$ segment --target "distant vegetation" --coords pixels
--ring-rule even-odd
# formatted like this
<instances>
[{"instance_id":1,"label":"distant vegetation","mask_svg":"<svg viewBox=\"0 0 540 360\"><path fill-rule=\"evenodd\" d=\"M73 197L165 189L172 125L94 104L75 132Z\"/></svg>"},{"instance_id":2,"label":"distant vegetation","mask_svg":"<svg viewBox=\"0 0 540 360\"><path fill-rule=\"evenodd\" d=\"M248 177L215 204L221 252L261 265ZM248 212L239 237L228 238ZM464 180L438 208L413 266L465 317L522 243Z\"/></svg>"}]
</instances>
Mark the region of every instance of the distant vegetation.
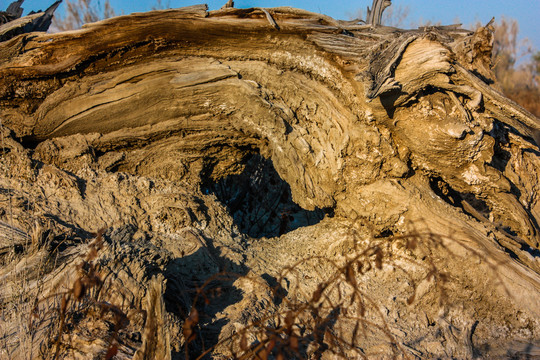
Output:
<instances>
[{"instance_id":1,"label":"distant vegetation","mask_svg":"<svg viewBox=\"0 0 540 360\"><path fill-rule=\"evenodd\" d=\"M527 39L518 41L519 25L517 20L503 17L494 23L495 33L493 52L493 69L500 88L507 96L529 110L538 117L540 117L540 51L532 47ZM65 0L66 11L64 15L55 15L52 27L52 31L65 31L79 28L84 24L119 15L112 7L109 0L105 0L101 6L99 2L91 0ZM399 27L404 27L409 13L409 8L398 5L392 5L383 15L383 24ZM153 10L171 7L169 2L164 3L160 0L157 0L152 7ZM358 18L363 18L364 10L360 10L355 13ZM477 28L483 24L478 23L468 27ZM422 25L431 25L431 23L422 23Z\"/></svg>"},{"instance_id":2,"label":"distant vegetation","mask_svg":"<svg viewBox=\"0 0 540 360\"><path fill-rule=\"evenodd\" d=\"M518 22L514 19L508 19L504 17L495 23L495 36L493 50L493 57L494 71L499 85L504 93L510 98L529 110L538 117L540 117L540 51L531 47L528 43L527 39L520 41L518 39L519 27ZM530 60L523 60L529 56Z\"/></svg>"},{"instance_id":3,"label":"distant vegetation","mask_svg":"<svg viewBox=\"0 0 540 360\"><path fill-rule=\"evenodd\" d=\"M74 0L76 1L65 0L65 13L63 17L59 13L55 14L51 29L53 32L62 31L66 31L81 28L83 24L99 21L99 20L109 18L118 15L111 6L109 0L105 0L102 6L91 0Z\"/></svg>"}]
</instances>

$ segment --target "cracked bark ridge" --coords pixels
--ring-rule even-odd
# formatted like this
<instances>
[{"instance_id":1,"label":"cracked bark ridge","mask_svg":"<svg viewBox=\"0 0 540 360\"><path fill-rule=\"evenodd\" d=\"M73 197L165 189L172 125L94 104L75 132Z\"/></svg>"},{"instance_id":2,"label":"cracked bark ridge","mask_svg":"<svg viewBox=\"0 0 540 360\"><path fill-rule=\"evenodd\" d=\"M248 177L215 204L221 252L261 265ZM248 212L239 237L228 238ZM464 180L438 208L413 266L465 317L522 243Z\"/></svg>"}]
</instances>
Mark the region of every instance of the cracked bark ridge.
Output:
<instances>
[{"instance_id":1,"label":"cracked bark ridge","mask_svg":"<svg viewBox=\"0 0 540 360\"><path fill-rule=\"evenodd\" d=\"M344 22L290 7L209 10L203 5L117 17L86 25L80 30L55 34L23 34L0 43L0 116L3 128L5 172L2 178L3 197L18 196L11 211L3 211L0 230L17 234L9 240L23 246L35 222L83 239L102 227L134 227L130 234L148 249L136 265L144 288L162 273L167 279L167 289L138 289L135 297L139 303L155 304L156 317L179 316L171 304L187 288L195 288L201 279L227 266L260 276L279 273L278 266L310 254L340 256L347 252L346 229L362 227L378 237L406 233L421 226L435 233L449 234L475 254L483 254L478 264L472 255L463 260L449 254L448 272L483 296L465 299L466 290L448 296L495 314L474 341L495 344L493 329L499 326L515 327L504 317L519 310L533 330L529 338L537 338L539 275L539 119L498 92L489 64L492 35L489 25L473 33L454 26L405 30ZM278 213L243 204L233 218L215 196L200 189L233 176L246 176L246 182L258 178L254 157L270 160L278 176L267 176L275 182L266 188L279 200L288 185L293 201L303 209L328 214L322 222L290 232L279 228L280 237L255 239L239 231L235 217L254 218L278 228L286 221L298 221L300 210L289 210L283 202ZM178 323L171 321L167 332L156 335L162 344L180 345ZM496 264L501 274L498 285L481 285L488 264ZM458 349L452 354L420 340L421 354L460 357ZM215 317L246 318L255 300L239 315L230 308L215 310ZM411 319L401 325L410 341L423 320ZM382 286L372 295L386 302L394 288ZM195 279L187 285L178 274L184 272ZM0 249L15 246L0 236ZM463 323L473 324L473 315L463 313ZM371 13L380 18L385 1ZM156 295L163 290L166 312ZM149 343L138 355L158 347ZM240 189L229 190L234 203ZM423 304L431 315L436 305ZM516 299L499 289L502 283ZM378 280L395 281L389 273ZM388 303L389 312L403 308ZM314 279L322 275L305 268ZM261 198L255 189L248 198ZM30 203L35 212L23 211Z\"/></svg>"}]
</instances>

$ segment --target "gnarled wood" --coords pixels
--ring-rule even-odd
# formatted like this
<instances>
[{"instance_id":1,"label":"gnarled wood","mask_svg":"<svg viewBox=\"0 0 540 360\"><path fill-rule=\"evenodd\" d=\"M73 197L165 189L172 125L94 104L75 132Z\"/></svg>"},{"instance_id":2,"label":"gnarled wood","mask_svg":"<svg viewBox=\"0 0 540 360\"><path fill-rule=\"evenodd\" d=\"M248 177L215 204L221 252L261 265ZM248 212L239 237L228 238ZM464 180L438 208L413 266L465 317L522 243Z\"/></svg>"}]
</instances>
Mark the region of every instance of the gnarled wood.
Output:
<instances>
[{"instance_id":1,"label":"gnarled wood","mask_svg":"<svg viewBox=\"0 0 540 360\"><path fill-rule=\"evenodd\" d=\"M513 341L537 341L540 280L538 259L540 232L538 119L495 90L489 60L491 33L487 27L475 33L451 26L406 30L341 22L322 15L288 7L208 10L204 4L191 7L122 16L87 25L80 30L56 34L24 34L0 43L0 116L8 144L2 154L6 165L0 186L23 199L33 212L24 211L24 204L15 207L16 226L27 229L34 220L50 219L56 233L66 233L72 247L103 227L112 227L107 236L109 266L100 265L124 300L153 307L158 322L145 322L134 313L131 333L151 334L138 341L126 341L120 351L127 356L148 356L163 343L178 348L183 344L179 314L190 310L186 293L223 269L253 273L261 279L277 278L282 269L309 255L342 259L361 245L352 245L351 231L369 243L370 235L397 244L400 236L424 228L448 236L444 246L428 248L425 253L443 261L455 290L445 296L475 310L452 315L467 328L467 341L448 348L434 346L451 340L438 338L448 326L441 320L432 331L419 318L411 315L397 325L401 344L417 344L412 353L427 357L466 357L474 352L470 324L483 321L474 341L492 346L490 356L515 345ZM365 273L362 282L373 286L368 292L390 312L412 313L395 298L404 296L398 270L409 270L412 277L429 279L421 265L431 264L426 255L411 254L396 245L396 254L415 257L415 266L382 268L380 273ZM209 335L233 333L272 297L262 289L239 311L232 294L227 305L210 304L215 318L204 320L218 328L219 315L231 321ZM254 240L232 223L240 217L279 227ZM419 305L429 322L440 312L434 289L426 279ZM333 214L317 224L290 232L295 222L310 226L309 213L285 203L287 184L296 205L319 214ZM256 197L283 204L279 213L242 203ZM219 183L233 176L246 176L256 190L235 189L232 182ZM303 279L324 279L324 270L300 267ZM518 310L533 332L524 337L513 318ZM270 159L278 176L261 176L263 158ZM156 273L167 277L163 313ZM498 345L494 329L505 326L508 343ZM208 191L219 189L232 197L223 205ZM305 280L306 295L316 290L315 282ZM249 294L251 286L239 281L239 293ZM367 337L365 346L375 350L377 340ZM112 261L125 252L128 265ZM344 333L352 333L352 327L338 321ZM154 329L160 322L169 324L166 331ZM92 351L102 351L106 345L95 343ZM72 252L60 263L71 264ZM246 168L255 169L251 175L241 174ZM484 274L496 272L489 282ZM264 238L278 231L280 237Z\"/></svg>"}]
</instances>

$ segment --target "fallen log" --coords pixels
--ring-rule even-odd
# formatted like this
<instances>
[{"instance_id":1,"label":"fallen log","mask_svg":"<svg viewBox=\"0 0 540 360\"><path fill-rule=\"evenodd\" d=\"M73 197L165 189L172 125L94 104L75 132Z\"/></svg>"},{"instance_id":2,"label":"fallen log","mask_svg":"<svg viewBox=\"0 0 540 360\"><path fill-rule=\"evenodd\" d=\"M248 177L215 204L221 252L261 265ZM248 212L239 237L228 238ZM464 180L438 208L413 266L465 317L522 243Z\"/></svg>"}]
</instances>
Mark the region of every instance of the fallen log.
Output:
<instances>
[{"instance_id":1,"label":"fallen log","mask_svg":"<svg viewBox=\"0 0 540 360\"><path fill-rule=\"evenodd\" d=\"M130 332L159 337L160 347L149 338L121 343L119 348L75 336L87 352L116 349L127 356L152 356L153 350L170 343L172 348L204 352L207 348L191 338L195 316L181 318L190 310L189 300L177 300L224 269L280 279L281 271L304 257L317 256L344 259L357 248L345 232L355 230L356 240L385 239L384 245L395 246L408 234L436 234L444 239L432 245L416 264L406 267L415 279L437 259L445 258L442 268L454 278L454 292L445 295L448 302L463 302L470 307L450 320L437 320L439 329L448 328L444 321L463 324L463 339L446 348L432 345L450 341L450 335L413 344L423 319L407 317L391 340L403 351L421 357L462 357L492 354L521 342L538 341L539 278L539 119L498 92L490 67L492 35L490 25L473 32L453 26L406 30L338 21L322 15L288 7L208 10L205 5L122 16L86 25L81 29L57 34L22 34L0 43L0 116L9 144L4 146L2 188L28 200L35 212L27 213L21 204L16 224L23 229L37 219L52 221L73 247L103 227L113 227L106 235L108 254L100 275L118 279L109 286L130 293L124 296L140 308L157 302L161 333L137 317ZM236 299L232 294L214 314L231 322L212 336L216 356L228 352L218 346L234 326L245 326L241 317L254 317L260 303L246 296L241 315L234 313ZM389 299L398 263L383 269L380 243L373 252L382 275L370 293L376 300ZM426 289L416 313L424 311L429 325L440 308ZM106 265L123 251L135 254L141 248L141 259L129 258L126 265ZM323 281L331 272L299 267L302 277ZM506 319L517 311L533 332L519 337L520 325ZM279 304L267 294L270 281L256 293L279 314ZM496 345L495 327L508 326L507 343ZM351 334L354 326L338 320L332 331ZM243 175L249 191L224 180ZM306 279L297 286L306 294L318 287ZM265 195L276 207L247 201ZM192 264L202 267L192 274L194 284L185 284ZM159 274L167 278L168 291L155 284ZM481 321L481 329L471 346L474 321ZM385 304L388 313L403 310L402 304ZM162 310L155 292L163 292L166 312ZM324 220L312 226L308 216L325 216ZM270 176L264 160L268 159L278 175ZM65 296L75 297L75 288L68 283ZM366 336L364 345L375 350L374 340ZM288 232L296 222L311 226ZM245 295L251 285L235 282ZM471 298L464 289L472 289L482 295ZM287 186L295 204L285 202ZM230 196L220 205L218 194ZM427 272L425 285L437 271ZM404 256L412 247L395 251ZM132 269L116 276L123 266ZM180 301L183 310L171 308ZM372 14L380 19L381 7ZM474 311L484 314L476 320Z\"/></svg>"}]
</instances>

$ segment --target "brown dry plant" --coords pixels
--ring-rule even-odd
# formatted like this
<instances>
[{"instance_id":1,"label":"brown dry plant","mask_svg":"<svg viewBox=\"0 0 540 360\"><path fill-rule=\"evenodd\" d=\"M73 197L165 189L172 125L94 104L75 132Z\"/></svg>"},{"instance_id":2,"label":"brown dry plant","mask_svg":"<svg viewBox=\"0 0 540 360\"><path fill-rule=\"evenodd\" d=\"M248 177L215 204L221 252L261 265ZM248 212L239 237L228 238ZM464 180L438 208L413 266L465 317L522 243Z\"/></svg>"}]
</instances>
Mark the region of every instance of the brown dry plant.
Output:
<instances>
[{"instance_id":1,"label":"brown dry plant","mask_svg":"<svg viewBox=\"0 0 540 360\"><path fill-rule=\"evenodd\" d=\"M105 0L103 6L97 5L91 0L65 0L65 15L55 14L51 27L51 31L55 32L62 31L67 31L81 28L85 24L116 16L117 14L112 7L109 0Z\"/></svg>"},{"instance_id":2,"label":"brown dry plant","mask_svg":"<svg viewBox=\"0 0 540 360\"><path fill-rule=\"evenodd\" d=\"M385 267L392 267L404 275L409 285L409 294L405 301L411 307L415 302L418 285L424 281L433 282L440 306L448 309L455 306L448 301L448 289L455 280L445 269L447 263L459 257L449 244L460 247L482 261L486 260L485 256L464 243L450 237L423 231L414 230L405 235L371 239L367 245L352 231L353 247L346 259L336 259L320 256L311 256L283 269L273 289L274 302L280 304L278 311L270 307L264 312L256 315L256 319L232 334L222 339L215 346L205 349L195 345L196 339L203 336L200 320L205 305L212 301L212 290L206 291L211 283L238 278L256 282L261 280L228 273L220 273L207 280L197 291L183 327L185 359L205 359L218 347L227 347L231 359L319 359L324 353L341 358L368 358L361 345L367 334L378 334L391 350L393 357L412 358L404 345L392 332L388 325L393 320L381 311L378 305L369 295L370 289L361 282L364 275L381 270ZM497 270L499 264L486 262L491 268L494 283L504 289L509 296ZM305 271L306 267L318 271L317 279L326 279L313 284ZM421 277L414 276L408 269L412 266L423 269ZM446 253L446 258L432 255ZM404 251L395 251L396 246Z\"/></svg>"}]
</instances>

